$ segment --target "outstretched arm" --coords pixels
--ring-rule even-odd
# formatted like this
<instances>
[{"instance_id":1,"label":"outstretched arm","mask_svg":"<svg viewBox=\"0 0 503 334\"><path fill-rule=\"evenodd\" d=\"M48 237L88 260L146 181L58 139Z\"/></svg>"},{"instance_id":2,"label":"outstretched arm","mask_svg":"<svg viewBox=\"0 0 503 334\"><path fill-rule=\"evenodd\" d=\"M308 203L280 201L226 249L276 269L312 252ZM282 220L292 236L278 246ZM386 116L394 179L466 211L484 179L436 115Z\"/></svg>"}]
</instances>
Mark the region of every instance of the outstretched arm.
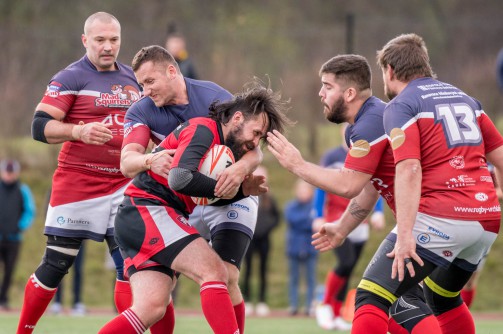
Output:
<instances>
[{"instance_id":1,"label":"outstretched arm","mask_svg":"<svg viewBox=\"0 0 503 334\"><path fill-rule=\"evenodd\" d=\"M328 192L347 198L353 198L359 194L371 178L372 175L345 168L339 169L325 168L306 161L302 157L300 151L281 134L276 130L267 134L268 148L282 166L294 174L311 184Z\"/></svg>"},{"instance_id":2,"label":"outstretched arm","mask_svg":"<svg viewBox=\"0 0 503 334\"><path fill-rule=\"evenodd\" d=\"M341 246L347 236L352 231L367 217L374 207L379 195L370 182L369 181L360 194L351 200L345 211L339 220L335 222L323 224L319 232L313 234L313 243L314 247L322 252Z\"/></svg>"}]
</instances>

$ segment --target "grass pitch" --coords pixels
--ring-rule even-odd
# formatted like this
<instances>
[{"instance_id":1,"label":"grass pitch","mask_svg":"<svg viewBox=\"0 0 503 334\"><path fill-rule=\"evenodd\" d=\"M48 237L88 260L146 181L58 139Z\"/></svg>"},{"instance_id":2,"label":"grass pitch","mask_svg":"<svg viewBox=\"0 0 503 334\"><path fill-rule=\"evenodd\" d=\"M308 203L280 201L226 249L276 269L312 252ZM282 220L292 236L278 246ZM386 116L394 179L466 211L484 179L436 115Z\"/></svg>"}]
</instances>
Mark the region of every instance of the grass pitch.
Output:
<instances>
[{"instance_id":1,"label":"grass pitch","mask_svg":"<svg viewBox=\"0 0 503 334\"><path fill-rule=\"evenodd\" d=\"M329 333L317 326L314 318L300 317L273 316L273 317L262 318L252 317L247 319L246 330L246 334L265 334L269 333L280 334L316 334ZM44 315L33 334L82 334L97 333L100 328L114 316L112 313L108 315L90 315L83 317ZM177 314L176 319L175 334L194 334L211 333L211 329L207 324L203 316L196 314ZM481 314L474 316L476 322L477 334L499 334L503 333L503 315L493 315L489 316ZM14 313L0 314L0 334L10 334L15 333L18 319L18 314ZM345 334L350 332L344 332L338 331L337 333Z\"/></svg>"}]
</instances>

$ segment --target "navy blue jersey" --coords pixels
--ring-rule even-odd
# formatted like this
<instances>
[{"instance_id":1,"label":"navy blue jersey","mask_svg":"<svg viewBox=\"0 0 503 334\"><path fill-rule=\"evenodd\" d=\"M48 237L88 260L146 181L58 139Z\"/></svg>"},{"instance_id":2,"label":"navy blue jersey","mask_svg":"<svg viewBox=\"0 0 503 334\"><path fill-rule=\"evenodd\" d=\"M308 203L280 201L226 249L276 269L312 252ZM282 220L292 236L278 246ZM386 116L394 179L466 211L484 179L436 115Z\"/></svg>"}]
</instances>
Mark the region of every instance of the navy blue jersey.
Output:
<instances>
[{"instance_id":1,"label":"navy blue jersey","mask_svg":"<svg viewBox=\"0 0 503 334\"><path fill-rule=\"evenodd\" d=\"M154 102L150 98L145 97L131 106L126 115L125 119L124 130L125 134L123 143L123 147L130 143L137 143L147 148L149 139L153 139L154 143L158 144L178 126L186 121L195 117L203 117L208 115L211 104L216 101L226 101L232 98L232 95L226 90L212 82L196 80L184 77L186 85L189 103L182 105L168 105L160 107L155 106Z\"/></svg>"},{"instance_id":2,"label":"navy blue jersey","mask_svg":"<svg viewBox=\"0 0 503 334\"><path fill-rule=\"evenodd\" d=\"M356 116L354 124L348 126L345 137L349 150L344 166L349 169L372 175L371 181L373 185L380 194L386 201L391 209L395 212L394 196L394 167L392 151L387 139L383 123L383 118L385 103L376 97L370 97L363 105Z\"/></svg>"}]
</instances>

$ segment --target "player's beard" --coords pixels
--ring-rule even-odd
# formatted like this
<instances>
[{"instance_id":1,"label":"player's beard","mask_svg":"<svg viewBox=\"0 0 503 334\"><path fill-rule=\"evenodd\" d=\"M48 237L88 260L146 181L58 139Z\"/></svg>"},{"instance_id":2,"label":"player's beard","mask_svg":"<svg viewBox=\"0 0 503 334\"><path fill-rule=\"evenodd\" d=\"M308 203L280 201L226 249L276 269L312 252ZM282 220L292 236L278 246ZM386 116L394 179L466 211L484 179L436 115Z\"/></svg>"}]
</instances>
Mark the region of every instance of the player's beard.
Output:
<instances>
[{"instance_id":1,"label":"player's beard","mask_svg":"<svg viewBox=\"0 0 503 334\"><path fill-rule=\"evenodd\" d=\"M242 132L243 127L243 123L237 127L237 128L230 131L225 140L225 145L230 148L234 156L235 160L236 161L237 161L246 153L243 148L243 142L239 140L239 136Z\"/></svg>"},{"instance_id":2,"label":"player's beard","mask_svg":"<svg viewBox=\"0 0 503 334\"><path fill-rule=\"evenodd\" d=\"M347 122L347 112L348 108L344 101L344 99L342 96L337 100L336 100L334 104L329 110L326 116L327 120L333 123L340 124L346 122ZM324 106L328 107L328 104Z\"/></svg>"},{"instance_id":3,"label":"player's beard","mask_svg":"<svg viewBox=\"0 0 503 334\"><path fill-rule=\"evenodd\" d=\"M397 94L395 92L391 91L391 90L385 82L384 88L385 92L385 94L388 98L390 101L394 98L395 98Z\"/></svg>"}]
</instances>

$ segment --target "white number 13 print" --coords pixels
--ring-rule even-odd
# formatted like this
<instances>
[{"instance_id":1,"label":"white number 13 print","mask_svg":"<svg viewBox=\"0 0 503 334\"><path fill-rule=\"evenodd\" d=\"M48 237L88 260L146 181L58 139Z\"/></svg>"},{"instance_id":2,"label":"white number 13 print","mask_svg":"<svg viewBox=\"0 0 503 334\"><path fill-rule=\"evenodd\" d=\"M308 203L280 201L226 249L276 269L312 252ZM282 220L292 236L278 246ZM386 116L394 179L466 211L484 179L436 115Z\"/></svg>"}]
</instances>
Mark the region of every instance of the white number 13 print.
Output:
<instances>
[{"instance_id":1,"label":"white number 13 print","mask_svg":"<svg viewBox=\"0 0 503 334\"><path fill-rule=\"evenodd\" d=\"M480 144L482 140L481 132L478 125L475 113L469 105L465 104L444 104L436 106L435 123L441 122L448 144L449 148L466 145L471 146Z\"/></svg>"}]
</instances>

